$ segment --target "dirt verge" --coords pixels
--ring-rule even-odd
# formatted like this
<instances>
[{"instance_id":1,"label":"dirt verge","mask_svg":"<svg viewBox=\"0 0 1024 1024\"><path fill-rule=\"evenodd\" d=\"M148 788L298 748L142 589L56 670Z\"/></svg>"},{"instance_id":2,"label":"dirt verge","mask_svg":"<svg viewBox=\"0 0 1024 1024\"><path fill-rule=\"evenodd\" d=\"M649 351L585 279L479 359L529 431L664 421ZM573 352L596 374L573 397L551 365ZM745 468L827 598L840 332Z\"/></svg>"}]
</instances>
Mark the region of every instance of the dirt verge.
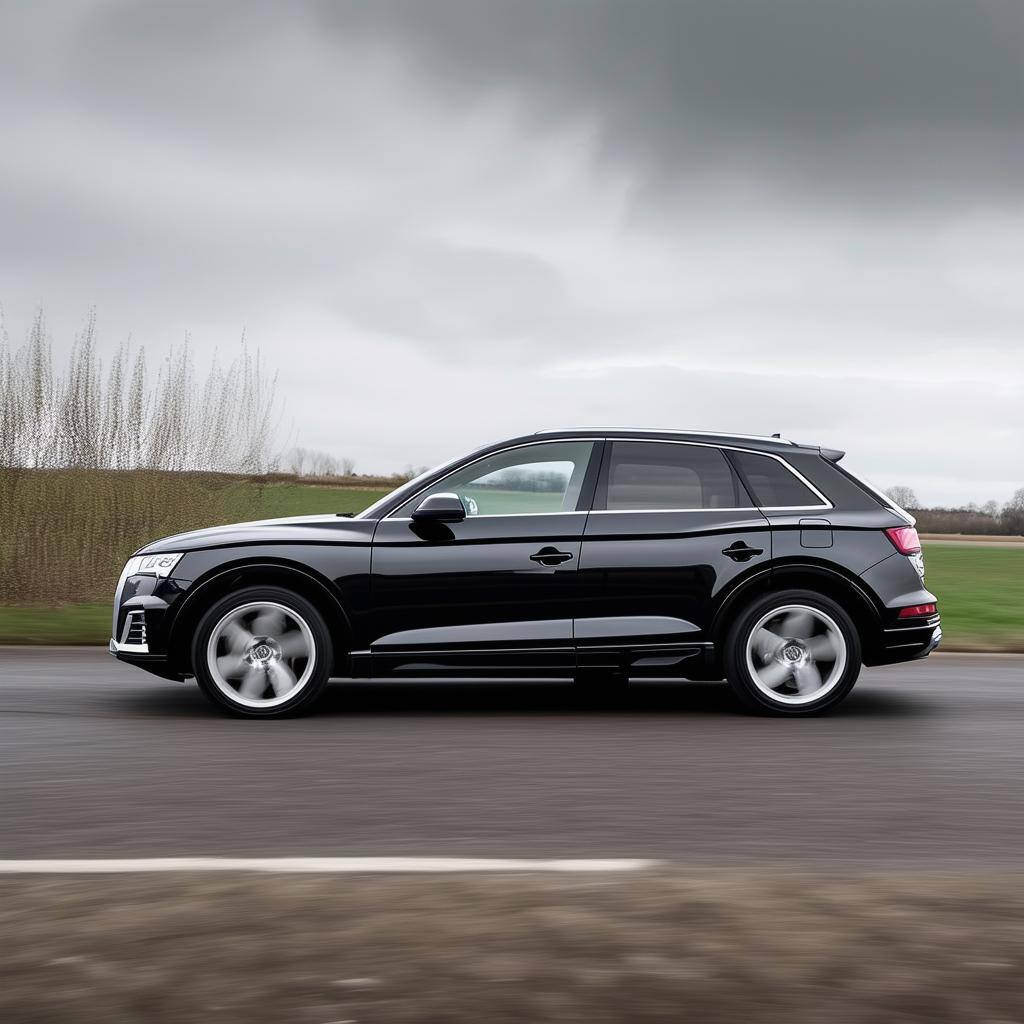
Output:
<instances>
[{"instance_id":1,"label":"dirt verge","mask_svg":"<svg viewBox=\"0 0 1024 1024\"><path fill-rule=\"evenodd\" d=\"M1024 900L1020 875L822 875L663 871L627 875L344 876L218 875L17 876L0 879L0 1019L6 1022L121 1021L369 1022L658 1021L730 1022L908 1022L1019 1021L1024 1013Z\"/></svg>"}]
</instances>

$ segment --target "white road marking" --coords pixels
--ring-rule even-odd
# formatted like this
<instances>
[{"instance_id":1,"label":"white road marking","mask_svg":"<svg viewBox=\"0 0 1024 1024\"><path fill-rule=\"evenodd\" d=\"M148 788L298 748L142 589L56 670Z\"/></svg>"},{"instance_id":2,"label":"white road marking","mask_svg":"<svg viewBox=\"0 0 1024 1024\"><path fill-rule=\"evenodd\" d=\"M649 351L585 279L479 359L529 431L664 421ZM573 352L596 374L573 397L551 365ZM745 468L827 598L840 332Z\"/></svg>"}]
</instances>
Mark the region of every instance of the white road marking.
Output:
<instances>
[{"instance_id":1,"label":"white road marking","mask_svg":"<svg viewBox=\"0 0 1024 1024\"><path fill-rule=\"evenodd\" d=\"M640 871L657 867L662 862L646 859L511 859L455 857L278 857L256 858L219 857L172 857L166 858L79 859L42 859L0 860L0 874L81 874L104 873L241 871L287 873L428 873L461 872L608 872Z\"/></svg>"}]
</instances>

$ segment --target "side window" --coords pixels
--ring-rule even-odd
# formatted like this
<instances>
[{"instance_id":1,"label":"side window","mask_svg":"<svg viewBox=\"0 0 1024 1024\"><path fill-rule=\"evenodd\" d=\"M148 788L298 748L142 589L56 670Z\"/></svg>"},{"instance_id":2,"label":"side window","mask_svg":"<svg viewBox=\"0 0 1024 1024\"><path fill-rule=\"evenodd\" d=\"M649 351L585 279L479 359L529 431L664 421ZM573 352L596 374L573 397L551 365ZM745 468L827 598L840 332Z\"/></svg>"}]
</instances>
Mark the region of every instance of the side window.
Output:
<instances>
[{"instance_id":1,"label":"side window","mask_svg":"<svg viewBox=\"0 0 1024 1024\"><path fill-rule=\"evenodd\" d=\"M754 496L759 507L769 508L776 507L818 507L822 505L822 499L801 482L792 471L776 459L767 456L744 452L732 452L733 456Z\"/></svg>"},{"instance_id":2,"label":"side window","mask_svg":"<svg viewBox=\"0 0 1024 1024\"><path fill-rule=\"evenodd\" d=\"M462 501L468 516L552 513L575 510L593 448L592 441L545 443L525 446L491 455L449 475L405 503L393 514L398 517L408 516L426 496L436 493L456 493Z\"/></svg>"},{"instance_id":3,"label":"side window","mask_svg":"<svg viewBox=\"0 0 1024 1024\"><path fill-rule=\"evenodd\" d=\"M606 509L613 511L638 510L686 510L749 507L750 502L723 453L719 449L674 443L616 441L612 445L606 476Z\"/></svg>"}]
</instances>

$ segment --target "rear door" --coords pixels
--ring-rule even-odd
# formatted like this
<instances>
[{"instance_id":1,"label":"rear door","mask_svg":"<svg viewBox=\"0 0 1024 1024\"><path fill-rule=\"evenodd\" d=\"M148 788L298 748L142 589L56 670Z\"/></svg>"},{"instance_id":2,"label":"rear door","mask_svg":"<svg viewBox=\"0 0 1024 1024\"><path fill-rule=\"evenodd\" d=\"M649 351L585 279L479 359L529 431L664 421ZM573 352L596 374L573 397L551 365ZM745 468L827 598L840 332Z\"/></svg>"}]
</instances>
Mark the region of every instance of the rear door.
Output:
<instances>
[{"instance_id":1,"label":"rear door","mask_svg":"<svg viewBox=\"0 0 1024 1024\"><path fill-rule=\"evenodd\" d=\"M372 637L372 674L377 677L518 677L569 681L575 670L572 624L583 530L587 514L577 508L590 500L583 492L595 447L594 440L535 442L490 455L441 479L379 523L374 535L371 569ZM467 512L464 522L420 524L411 518L413 510L429 493L457 493Z\"/></svg>"},{"instance_id":2,"label":"rear door","mask_svg":"<svg viewBox=\"0 0 1024 1024\"><path fill-rule=\"evenodd\" d=\"M771 533L767 519L755 506L723 451L717 446L686 442L643 440L609 440L606 446L592 510L585 528L580 559L580 602L574 629L581 667L622 667L633 677L680 674L677 667L711 641L708 632L718 600L739 578L763 571L771 559Z\"/></svg>"}]
</instances>

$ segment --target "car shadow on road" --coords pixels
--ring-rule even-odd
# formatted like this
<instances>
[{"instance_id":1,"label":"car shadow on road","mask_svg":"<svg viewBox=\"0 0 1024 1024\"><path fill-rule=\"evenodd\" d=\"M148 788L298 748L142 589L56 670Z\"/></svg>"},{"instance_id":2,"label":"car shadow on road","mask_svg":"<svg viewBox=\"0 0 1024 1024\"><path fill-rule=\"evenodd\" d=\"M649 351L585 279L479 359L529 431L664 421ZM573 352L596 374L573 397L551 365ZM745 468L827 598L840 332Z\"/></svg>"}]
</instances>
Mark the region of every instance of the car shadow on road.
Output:
<instances>
[{"instance_id":1,"label":"car shadow on road","mask_svg":"<svg viewBox=\"0 0 1024 1024\"><path fill-rule=\"evenodd\" d=\"M736 715L744 712L726 683L720 682L673 682L634 684L609 691L580 686L520 683L490 683L468 684L427 682L412 684L356 682L334 682L316 708L320 714L416 714L431 715L512 713L523 714L562 714L569 713L624 714ZM927 704L906 695L872 689L853 693L830 717L870 716L879 717L926 714Z\"/></svg>"},{"instance_id":2,"label":"car shadow on road","mask_svg":"<svg viewBox=\"0 0 1024 1024\"><path fill-rule=\"evenodd\" d=\"M501 715L632 714L735 717L744 713L727 685L721 682L663 682L631 685L611 691L577 686L521 682L479 683L425 682L405 683L334 680L314 709L312 717ZM122 711L137 715L222 719L192 684L137 688L106 697ZM902 691L870 687L855 690L828 718L863 718L922 717L934 710L925 699Z\"/></svg>"}]
</instances>

